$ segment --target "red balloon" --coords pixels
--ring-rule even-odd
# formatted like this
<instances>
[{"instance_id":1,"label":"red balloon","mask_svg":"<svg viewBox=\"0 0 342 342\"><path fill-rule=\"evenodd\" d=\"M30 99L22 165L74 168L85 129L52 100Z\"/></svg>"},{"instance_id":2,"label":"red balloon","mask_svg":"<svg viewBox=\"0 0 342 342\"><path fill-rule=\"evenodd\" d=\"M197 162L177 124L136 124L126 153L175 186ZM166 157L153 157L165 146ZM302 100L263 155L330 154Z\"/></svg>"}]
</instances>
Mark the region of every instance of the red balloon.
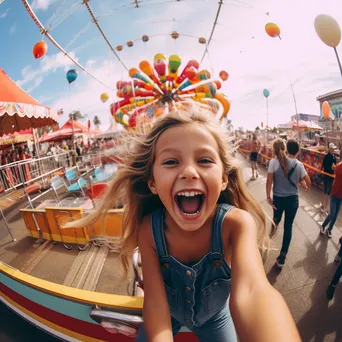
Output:
<instances>
[{"instance_id":1,"label":"red balloon","mask_svg":"<svg viewBox=\"0 0 342 342\"><path fill-rule=\"evenodd\" d=\"M219 74L220 78L224 81L226 81L228 79L229 75L226 71L222 70Z\"/></svg>"},{"instance_id":2,"label":"red balloon","mask_svg":"<svg viewBox=\"0 0 342 342\"><path fill-rule=\"evenodd\" d=\"M33 50L33 54L36 59L43 57L46 53L48 49L48 46L46 42L44 41L40 41L34 45Z\"/></svg>"},{"instance_id":3,"label":"red balloon","mask_svg":"<svg viewBox=\"0 0 342 342\"><path fill-rule=\"evenodd\" d=\"M220 81L216 80L214 82L216 85L217 89L221 89L222 85Z\"/></svg>"}]
</instances>

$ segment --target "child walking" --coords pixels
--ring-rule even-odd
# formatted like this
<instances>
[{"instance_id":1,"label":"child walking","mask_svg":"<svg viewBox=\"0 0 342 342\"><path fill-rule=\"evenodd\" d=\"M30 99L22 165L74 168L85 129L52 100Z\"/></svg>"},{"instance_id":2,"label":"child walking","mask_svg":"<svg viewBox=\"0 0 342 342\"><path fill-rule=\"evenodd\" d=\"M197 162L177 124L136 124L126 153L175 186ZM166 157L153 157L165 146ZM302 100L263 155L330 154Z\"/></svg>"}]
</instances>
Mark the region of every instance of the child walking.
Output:
<instances>
[{"instance_id":1,"label":"child walking","mask_svg":"<svg viewBox=\"0 0 342 342\"><path fill-rule=\"evenodd\" d=\"M99 212L83 219L82 224L88 224L114 205L119 196L124 202L121 245L121 258L126 271L130 268L133 251L138 247L141 253L144 287L143 325L137 337L136 341L170 342L184 325L203 342L262 341L301 341L294 322L283 298L269 283L266 277L259 248L263 251L267 241L264 215L261 205L251 197L244 183L241 171L234 163L225 139L226 135L214 121L210 113L188 112L170 113L158 120L147 134L129 138L129 151L124 154L124 163L118 171Z\"/></svg>"}]
</instances>

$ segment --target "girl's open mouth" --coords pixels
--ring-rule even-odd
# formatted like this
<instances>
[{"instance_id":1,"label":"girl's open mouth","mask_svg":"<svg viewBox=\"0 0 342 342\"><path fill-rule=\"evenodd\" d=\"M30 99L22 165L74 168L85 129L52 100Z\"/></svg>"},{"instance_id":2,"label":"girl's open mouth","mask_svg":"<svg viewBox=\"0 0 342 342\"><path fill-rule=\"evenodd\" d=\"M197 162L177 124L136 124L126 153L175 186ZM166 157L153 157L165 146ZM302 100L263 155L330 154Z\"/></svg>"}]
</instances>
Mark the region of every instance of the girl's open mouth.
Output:
<instances>
[{"instance_id":1,"label":"girl's open mouth","mask_svg":"<svg viewBox=\"0 0 342 342\"><path fill-rule=\"evenodd\" d=\"M202 208L204 201L205 197L203 193L203 192L196 190L192 191L184 191L178 192L175 196L175 202L176 202L181 213L189 217L198 215L200 212Z\"/></svg>"}]
</instances>

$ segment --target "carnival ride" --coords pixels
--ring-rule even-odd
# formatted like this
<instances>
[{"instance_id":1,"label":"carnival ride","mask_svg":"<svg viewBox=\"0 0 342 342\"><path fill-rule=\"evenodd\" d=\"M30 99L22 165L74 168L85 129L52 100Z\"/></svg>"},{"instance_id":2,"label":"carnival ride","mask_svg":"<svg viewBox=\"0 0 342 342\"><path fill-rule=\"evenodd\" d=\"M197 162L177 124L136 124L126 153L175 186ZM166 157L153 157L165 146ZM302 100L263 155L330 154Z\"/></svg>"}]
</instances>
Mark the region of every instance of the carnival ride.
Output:
<instances>
[{"instance_id":1,"label":"carnival ride","mask_svg":"<svg viewBox=\"0 0 342 342\"><path fill-rule=\"evenodd\" d=\"M48 27L42 24L27 0L22 0L23 5L38 27L43 38L47 39L79 68L109 90L98 96L104 104L111 98L109 91L114 91L77 61L74 55L68 52L68 47L94 23L103 39L117 60L128 73L131 79L127 81L122 80L117 82L117 95L120 99L110 105L110 111L116 121L129 130L134 128L142 122L149 121L174 109L185 108L189 105L189 101L194 101L205 107L220 119L225 118L229 112L230 104L225 94L217 92L221 87L221 82L228 79L228 72L224 70L219 71L220 81L212 78L212 73L205 69L201 69L200 65L209 53L209 47L213 37L224 1L219 1L209 38L193 36L204 48L200 62L193 60L188 61L180 74L181 58L177 53L167 57L160 53L154 56L153 64L145 60L141 61L138 68L128 69L120 54L124 47L131 48L139 39L145 43L160 34L150 35L145 34L141 37L113 47L100 24L91 7L90 0L76 1L64 12L59 12L66 0L62 0ZM68 286L35 277L29 274L28 268L20 267L15 268L0 261L0 300L19 315L44 331L66 341L130 341L136 334L139 327L142 323L142 294L137 287L141 283L138 253L133 256L134 269L133 286L129 296L99 292L94 292L95 288L81 289L77 285L71 287L72 281L64 282ZM95 227L84 227L78 230L59 229L64 219L86 215L82 208L48 207L37 209L26 209L21 211L27 230L27 235L36 238L42 234L46 244L60 242L65 245L77 244L81 251L89 244L89 249L96 245L100 252L106 249L100 241L109 241L118 237L121 231L121 210L115 210L107 214L111 217L107 221L98 223ZM64 48L51 36L51 31L65 20L67 16L81 6L85 6L92 20ZM36 43L33 49L33 58L42 58L48 51L48 44L43 40ZM186 329L177 334L176 341L196 341L195 336ZM280 36L280 29L274 24L265 28L270 37ZM67 72L66 77L69 84L77 80L78 70L72 69ZM124 9L138 8L146 5L141 0L135 0ZM172 31L168 36L175 40L182 36L178 31ZM236 2L237 6L243 6L243 2ZM30 248L25 252L29 258ZM176 0L163 2L179 2ZM116 268L111 267L111 273Z\"/></svg>"}]
</instances>

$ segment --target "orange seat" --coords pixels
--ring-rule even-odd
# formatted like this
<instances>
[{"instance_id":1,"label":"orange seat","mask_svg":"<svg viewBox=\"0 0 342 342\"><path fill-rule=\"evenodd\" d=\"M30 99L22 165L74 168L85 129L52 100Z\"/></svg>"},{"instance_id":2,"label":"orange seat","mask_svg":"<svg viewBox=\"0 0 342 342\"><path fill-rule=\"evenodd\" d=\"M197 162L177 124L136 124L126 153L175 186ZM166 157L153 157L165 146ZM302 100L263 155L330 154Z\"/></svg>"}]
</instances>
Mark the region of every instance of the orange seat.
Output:
<instances>
[{"instance_id":1,"label":"orange seat","mask_svg":"<svg viewBox=\"0 0 342 342\"><path fill-rule=\"evenodd\" d=\"M123 209L112 209L107 212L104 217L97 220L91 227L87 227L87 231L89 235L91 240L98 238L117 238L121 235L122 225L122 217Z\"/></svg>"},{"instance_id":2,"label":"orange seat","mask_svg":"<svg viewBox=\"0 0 342 342\"><path fill-rule=\"evenodd\" d=\"M46 216L45 210L31 209L20 209L20 212L23 219L25 223L28 233L28 235L32 236L34 238L38 238L40 237L39 230L44 240L52 240L52 237L49 225L47 221Z\"/></svg>"},{"instance_id":3,"label":"orange seat","mask_svg":"<svg viewBox=\"0 0 342 342\"><path fill-rule=\"evenodd\" d=\"M41 185L37 183L33 183L35 184L32 184L26 187L25 190L27 194L32 194L41 190Z\"/></svg>"}]
</instances>

